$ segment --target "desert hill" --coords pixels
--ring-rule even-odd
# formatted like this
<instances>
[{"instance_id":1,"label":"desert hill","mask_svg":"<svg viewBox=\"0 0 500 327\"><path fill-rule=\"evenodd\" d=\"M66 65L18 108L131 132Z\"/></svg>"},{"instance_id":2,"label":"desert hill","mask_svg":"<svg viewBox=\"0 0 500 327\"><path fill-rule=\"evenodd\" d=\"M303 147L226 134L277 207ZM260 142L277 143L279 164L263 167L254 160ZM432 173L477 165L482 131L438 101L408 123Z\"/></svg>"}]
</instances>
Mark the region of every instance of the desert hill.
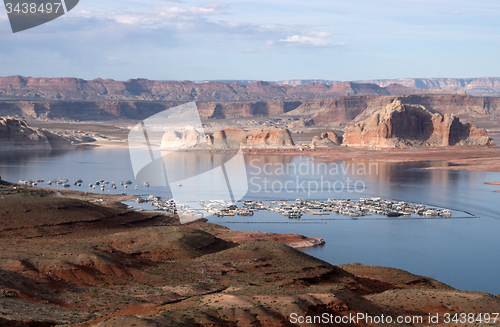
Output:
<instances>
[{"instance_id":1,"label":"desert hill","mask_svg":"<svg viewBox=\"0 0 500 327\"><path fill-rule=\"evenodd\" d=\"M494 312L500 305L500 299L485 293L459 291L437 281L396 269L352 264L336 267L281 243L266 240L280 240L279 234L253 233L245 239L245 232L231 231L224 227L202 222L180 225L176 216L131 211L112 206L113 196L107 195L105 201L94 202L103 195L25 187L0 182L0 214L3 218L0 228L0 325L6 326L158 326L291 326L290 313L314 315L326 313L341 317L351 314L427 316L427 313ZM353 324L325 324L332 326L368 326L362 322ZM285 240L290 241L293 236L288 234Z\"/></svg>"},{"instance_id":2,"label":"desert hill","mask_svg":"<svg viewBox=\"0 0 500 327\"><path fill-rule=\"evenodd\" d=\"M343 137L344 144L352 146L395 147L418 146L442 146L465 145L492 145L493 142L484 129L480 129L473 125L461 123L457 115L449 114L431 113L423 105L405 104L400 99L396 99L383 110L377 111L367 119L348 128Z\"/></svg>"}]
</instances>

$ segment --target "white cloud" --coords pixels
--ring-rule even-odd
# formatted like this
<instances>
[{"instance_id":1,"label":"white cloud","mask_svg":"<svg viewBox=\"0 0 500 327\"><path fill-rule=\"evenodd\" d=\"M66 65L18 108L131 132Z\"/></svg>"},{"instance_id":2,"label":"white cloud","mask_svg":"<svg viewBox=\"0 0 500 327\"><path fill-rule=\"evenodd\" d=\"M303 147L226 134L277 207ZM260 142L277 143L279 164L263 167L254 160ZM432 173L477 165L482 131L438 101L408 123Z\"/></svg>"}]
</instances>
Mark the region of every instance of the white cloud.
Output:
<instances>
[{"instance_id":1,"label":"white cloud","mask_svg":"<svg viewBox=\"0 0 500 327\"><path fill-rule=\"evenodd\" d=\"M209 8L218 9L226 8L229 6L225 3L212 3L210 4L206 4L201 7L205 8Z\"/></svg>"},{"instance_id":2,"label":"white cloud","mask_svg":"<svg viewBox=\"0 0 500 327\"><path fill-rule=\"evenodd\" d=\"M223 10L228 7L226 3L213 3L195 7L169 6L153 7L148 11L139 11L123 8L115 8L115 10L98 10L92 11L86 10L82 10L76 13L72 18L74 19L75 15L81 18L96 22L114 22L119 24L132 25L138 27L154 28L165 27L177 27L181 29L185 28L185 21L195 21L200 22L207 21L208 17L224 14Z\"/></svg>"},{"instance_id":3,"label":"white cloud","mask_svg":"<svg viewBox=\"0 0 500 327\"><path fill-rule=\"evenodd\" d=\"M138 30L155 29L168 29L169 33L182 32L212 35L214 43L217 38L227 44L229 36L232 43L257 42L256 47L262 47L268 39L279 40L275 43L314 46L331 46L336 44L326 39L332 34L321 31L307 31L319 27L315 25L292 25L267 23L263 24L241 21L227 21L216 18L229 14L226 10L229 6L225 3L211 3L198 6L179 5L155 7L147 11L133 11L129 8L118 7L114 10L100 11L82 10L76 14L81 20L78 24L83 28L87 26L97 26L115 28L121 28L130 27ZM73 16L72 21L77 18Z\"/></svg>"},{"instance_id":4,"label":"white cloud","mask_svg":"<svg viewBox=\"0 0 500 327\"><path fill-rule=\"evenodd\" d=\"M324 33L320 35L323 37L315 37L303 35L297 35L289 36L284 39L279 39L279 43L283 44L294 45L308 46L319 47L325 47L329 46L342 45L342 44L333 42L324 38L329 36L329 33ZM272 44L276 44L274 41Z\"/></svg>"},{"instance_id":5,"label":"white cloud","mask_svg":"<svg viewBox=\"0 0 500 327\"><path fill-rule=\"evenodd\" d=\"M331 36L332 34L333 33L324 32L310 31L304 34L313 37L321 38L325 38Z\"/></svg>"}]
</instances>

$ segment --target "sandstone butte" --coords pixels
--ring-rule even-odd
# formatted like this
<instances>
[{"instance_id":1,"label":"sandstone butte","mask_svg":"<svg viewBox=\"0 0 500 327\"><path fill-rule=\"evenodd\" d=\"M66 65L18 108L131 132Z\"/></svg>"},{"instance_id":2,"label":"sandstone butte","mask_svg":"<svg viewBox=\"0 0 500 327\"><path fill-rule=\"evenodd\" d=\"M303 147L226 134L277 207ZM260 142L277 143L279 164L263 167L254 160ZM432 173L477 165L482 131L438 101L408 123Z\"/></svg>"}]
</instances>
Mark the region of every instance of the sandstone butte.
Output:
<instances>
[{"instance_id":1,"label":"sandstone butte","mask_svg":"<svg viewBox=\"0 0 500 327\"><path fill-rule=\"evenodd\" d=\"M466 145L493 145L493 142L485 130L468 123L464 124L460 122L459 117L453 114L432 113L421 105L405 104L398 97L384 109L377 111L367 119L347 128L343 138L343 144L350 146L364 146L380 148L389 148L415 146L443 146Z\"/></svg>"},{"instance_id":2,"label":"sandstone butte","mask_svg":"<svg viewBox=\"0 0 500 327\"><path fill-rule=\"evenodd\" d=\"M182 133L175 131L169 131L164 134L162 139L161 148L165 149L174 148L188 148L201 149L205 148L220 149L230 149L242 147L253 147L251 146L264 147L270 146L275 147L293 147L294 143L288 129L266 129L246 130L238 128L226 127L226 128L205 137L206 142L202 141L200 133L193 129L187 129Z\"/></svg>"}]
</instances>

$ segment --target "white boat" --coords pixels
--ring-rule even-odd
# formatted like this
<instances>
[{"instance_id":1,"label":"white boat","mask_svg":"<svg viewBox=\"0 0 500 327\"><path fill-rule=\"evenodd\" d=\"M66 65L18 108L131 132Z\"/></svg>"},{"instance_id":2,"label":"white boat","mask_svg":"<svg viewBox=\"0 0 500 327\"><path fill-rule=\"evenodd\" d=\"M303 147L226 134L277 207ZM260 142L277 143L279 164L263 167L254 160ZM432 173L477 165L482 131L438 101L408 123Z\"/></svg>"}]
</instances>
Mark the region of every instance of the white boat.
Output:
<instances>
[{"instance_id":1,"label":"white boat","mask_svg":"<svg viewBox=\"0 0 500 327\"><path fill-rule=\"evenodd\" d=\"M426 217L437 217L438 215L438 211L436 210L430 209L426 211L425 210L424 215Z\"/></svg>"},{"instance_id":2,"label":"white boat","mask_svg":"<svg viewBox=\"0 0 500 327\"><path fill-rule=\"evenodd\" d=\"M439 216L446 218L448 218L452 216L452 214L450 210L440 210L439 212Z\"/></svg>"}]
</instances>

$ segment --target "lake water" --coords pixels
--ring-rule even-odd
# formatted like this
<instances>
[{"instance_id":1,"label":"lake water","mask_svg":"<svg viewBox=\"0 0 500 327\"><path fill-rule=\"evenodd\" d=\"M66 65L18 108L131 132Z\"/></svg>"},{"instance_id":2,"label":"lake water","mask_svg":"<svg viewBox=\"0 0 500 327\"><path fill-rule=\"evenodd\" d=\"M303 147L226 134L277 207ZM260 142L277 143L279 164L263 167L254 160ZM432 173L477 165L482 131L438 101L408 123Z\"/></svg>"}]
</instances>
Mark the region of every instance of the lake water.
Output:
<instances>
[{"instance_id":1,"label":"lake water","mask_svg":"<svg viewBox=\"0 0 500 327\"><path fill-rule=\"evenodd\" d=\"M260 211L252 217L210 217L209 221L225 225L232 229L286 233L299 233L307 236L324 238L327 245L306 250L305 252L335 265L353 262L399 268L416 274L428 276L460 289L500 294L500 281L498 277L500 250L500 193L494 193L500 186L486 185L485 182L500 181L500 173L487 172L434 170L424 168L446 165L440 162L380 163L368 161L346 162L313 162L306 156L262 155L249 155L245 157L248 177L248 191L244 199L260 200L350 198L380 197L429 204L469 212L480 218L459 218L471 216L454 212L452 219L376 219L377 217L361 217L357 220L333 213L327 216L304 215L301 220L292 220L274 212ZM151 194L157 196L173 196L170 187L147 187L135 181L128 150L108 149L80 149L71 151L34 151L0 152L0 177L9 181L67 178L71 182L80 178L85 182L80 188L72 185L69 189L99 192L88 187L89 183L102 179L118 184L116 190L106 189L105 193ZM172 160L170 168L186 176L186 171L196 171L205 157L191 154L181 154ZM208 183L199 187L198 196L214 199L222 196L217 185ZM186 185L172 190L175 195L188 195L192 190ZM231 183L233 194L246 190L246 183ZM215 154L210 163L214 166L228 159ZM125 190L118 182L130 180L134 183ZM62 188L58 184L51 188Z\"/></svg>"}]
</instances>

